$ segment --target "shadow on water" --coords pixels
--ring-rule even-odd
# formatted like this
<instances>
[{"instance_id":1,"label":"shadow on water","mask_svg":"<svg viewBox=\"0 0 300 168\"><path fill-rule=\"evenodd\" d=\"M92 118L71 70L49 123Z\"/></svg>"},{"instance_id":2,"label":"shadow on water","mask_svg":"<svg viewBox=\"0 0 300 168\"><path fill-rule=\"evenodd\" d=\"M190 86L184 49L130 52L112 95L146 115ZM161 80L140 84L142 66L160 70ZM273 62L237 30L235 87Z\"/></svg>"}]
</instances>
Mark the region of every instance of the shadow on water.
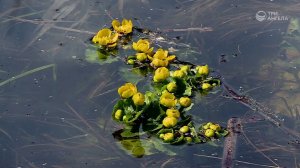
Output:
<instances>
[{"instance_id":1,"label":"shadow on water","mask_svg":"<svg viewBox=\"0 0 300 168\"><path fill-rule=\"evenodd\" d=\"M126 81L117 67L128 69L121 61L109 65L87 64L84 56L89 40L96 31L103 27L108 26L113 18L135 18L134 23L140 27L145 27L158 32L169 40L185 45L184 47L177 45L181 52L176 53L181 59L200 64L207 63L222 75L231 86L271 108L285 119L285 126L293 132L299 130L299 118L297 100L299 93L299 85L291 90L290 85L295 82L284 73L286 71L293 74L298 72L299 65L296 61L300 55L292 56L286 55L282 56L280 43L285 40L284 35L288 29L289 21L257 21L254 16L259 10L276 12L299 20L300 3L293 1L270 2L252 1L179 1L169 0L165 1L133 0L128 1L120 0L111 2L91 0L92 1L68 0L36 1L1 0L0 11L0 83L11 80L0 87L0 145L1 149L0 160L0 167L114 167L118 166L143 167L220 167L223 150L223 140L214 143L188 146L171 146L170 149L176 152L176 156L169 156L162 152L140 158L134 158L119 148L117 140L111 134L122 127L111 120L111 110L118 96L115 90ZM218 122L225 126L228 119L234 116L242 118L242 132L238 135L234 163L238 167L300 167L299 144L293 142L287 137L287 133L279 129L248 108L220 93L203 98L191 112L198 123L209 121ZM51 68L39 69L35 68L55 65L54 72ZM300 44L294 40L289 43ZM283 68L283 64L292 66ZM292 115L285 112L290 111Z\"/></svg>"}]
</instances>

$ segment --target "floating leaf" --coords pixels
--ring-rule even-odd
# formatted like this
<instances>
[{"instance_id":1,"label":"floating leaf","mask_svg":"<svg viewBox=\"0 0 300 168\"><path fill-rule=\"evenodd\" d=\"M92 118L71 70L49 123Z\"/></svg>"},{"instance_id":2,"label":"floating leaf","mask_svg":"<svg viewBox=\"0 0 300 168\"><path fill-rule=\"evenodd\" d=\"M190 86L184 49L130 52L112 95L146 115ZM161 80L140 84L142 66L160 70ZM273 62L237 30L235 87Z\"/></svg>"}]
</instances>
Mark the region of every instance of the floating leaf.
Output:
<instances>
[{"instance_id":1,"label":"floating leaf","mask_svg":"<svg viewBox=\"0 0 300 168\"><path fill-rule=\"evenodd\" d=\"M111 56L114 51L108 51L103 49L95 48L97 47L92 47L87 49L86 48L85 54L85 58L88 62L93 63L97 63L101 65L105 64L109 64L118 61L118 58L115 56Z\"/></svg>"}]
</instances>

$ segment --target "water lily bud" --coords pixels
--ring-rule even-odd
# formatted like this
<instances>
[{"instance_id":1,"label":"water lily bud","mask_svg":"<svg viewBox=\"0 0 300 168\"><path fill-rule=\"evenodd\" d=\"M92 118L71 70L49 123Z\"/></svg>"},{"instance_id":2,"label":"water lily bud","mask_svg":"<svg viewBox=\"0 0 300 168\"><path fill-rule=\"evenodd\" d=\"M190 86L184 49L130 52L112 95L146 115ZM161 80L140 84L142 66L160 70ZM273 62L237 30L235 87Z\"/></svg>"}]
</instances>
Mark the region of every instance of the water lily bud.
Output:
<instances>
[{"instance_id":1,"label":"water lily bud","mask_svg":"<svg viewBox=\"0 0 300 168\"><path fill-rule=\"evenodd\" d=\"M144 53L136 53L136 57L138 61L139 60L141 62L145 61L147 59L147 55Z\"/></svg>"},{"instance_id":2,"label":"water lily bud","mask_svg":"<svg viewBox=\"0 0 300 168\"><path fill-rule=\"evenodd\" d=\"M192 103L190 98L188 97L181 97L179 100L179 104L183 107L189 107L191 104Z\"/></svg>"},{"instance_id":3,"label":"water lily bud","mask_svg":"<svg viewBox=\"0 0 300 168\"><path fill-rule=\"evenodd\" d=\"M218 124L213 124L209 126L209 128L215 131L220 131L221 129L220 125Z\"/></svg>"},{"instance_id":4,"label":"water lily bud","mask_svg":"<svg viewBox=\"0 0 300 168\"><path fill-rule=\"evenodd\" d=\"M163 120L163 125L168 128L174 127L177 123L177 119L174 117L165 117Z\"/></svg>"},{"instance_id":5,"label":"water lily bud","mask_svg":"<svg viewBox=\"0 0 300 168\"><path fill-rule=\"evenodd\" d=\"M137 93L137 89L136 86L131 83L127 83L125 84L118 89L118 92L121 97L121 98L125 98L125 99L130 97Z\"/></svg>"},{"instance_id":6,"label":"water lily bud","mask_svg":"<svg viewBox=\"0 0 300 168\"><path fill-rule=\"evenodd\" d=\"M135 105L140 106L144 104L145 98L145 97L142 93L138 92L139 93L134 94L132 98L133 101Z\"/></svg>"},{"instance_id":7,"label":"water lily bud","mask_svg":"<svg viewBox=\"0 0 300 168\"><path fill-rule=\"evenodd\" d=\"M180 69L181 70L187 74L190 68L188 65L183 65L185 66L181 66Z\"/></svg>"},{"instance_id":8,"label":"water lily bud","mask_svg":"<svg viewBox=\"0 0 300 168\"><path fill-rule=\"evenodd\" d=\"M178 78L182 78L186 76L186 73L184 71L180 70L175 70L172 75L174 77Z\"/></svg>"},{"instance_id":9,"label":"water lily bud","mask_svg":"<svg viewBox=\"0 0 300 168\"><path fill-rule=\"evenodd\" d=\"M189 127L188 126L185 126L181 127L179 131L182 133L186 133L189 132Z\"/></svg>"},{"instance_id":10,"label":"water lily bud","mask_svg":"<svg viewBox=\"0 0 300 168\"><path fill-rule=\"evenodd\" d=\"M166 114L168 117L174 117L178 119L180 116L180 112L176 109L167 109Z\"/></svg>"},{"instance_id":11,"label":"water lily bud","mask_svg":"<svg viewBox=\"0 0 300 168\"><path fill-rule=\"evenodd\" d=\"M175 82L170 82L167 86L167 90L172 93L176 91L177 87L177 86Z\"/></svg>"},{"instance_id":12,"label":"water lily bud","mask_svg":"<svg viewBox=\"0 0 300 168\"><path fill-rule=\"evenodd\" d=\"M115 113L114 115L115 119L120 120L122 116L123 113L122 110L118 109Z\"/></svg>"},{"instance_id":13,"label":"water lily bud","mask_svg":"<svg viewBox=\"0 0 300 168\"><path fill-rule=\"evenodd\" d=\"M174 138L174 134L172 133L167 133L165 134L163 139L165 139L163 140L168 142L173 140Z\"/></svg>"},{"instance_id":14,"label":"water lily bud","mask_svg":"<svg viewBox=\"0 0 300 168\"><path fill-rule=\"evenodd\" d=\"M208 83L203 83L202 85L202 89L205 90L207 90L211 89L212 86Z\"/></svg>"},{"instance_id":15,"label":"water lily bud","mask_svg":"<svg viewBox=\"0 0 300 168\"><path fill-rule=\"evenodd\" d=\"M155 83L156 82L161 82L165 80L169 77L170 73L169 75L169 70L166 68L164 67L162 67L157 69L156 68L153 79Z\"/></svg>"},{"instance_id":16,"label":"water lily bud","mask_svg":"<svg viewBox=\"0 0 300 168\"><path fill-rule=\"evenodd\" d=\"M185 141L188 143L191 143L192 142L192 138L190 137L185 137Z\"/></svg>"},{"instance_id":17,"label":"water lily bud","mask_svg":"<svg viewBox=\"0 0 300 168\"><path fill-rule=\"evenodd\" d=\"M209 73L209 69L208 65L204 65L206 66L197 66L196 69L198 74L201 75L208 75Z\"/></svg>"},{"instance_id":18,"label":"water lily bud","mask_svg":"<svg viewBox=\"0 0 300 168\"><path fill-rule=\"evenodd\" d=\"M205 136L211 138L209 137L213 137L215 135L214 130L210 129L206 129L208 130L205 130Z\"/></svg>"},{"instance_id":19,"label":"water lily bud","mask_svg":"<svg viewBox=\"0 0 300 168\"><path fill-rule=\"evenodd\" d=\"M174 107L176 105L177 101L176 97L172 94L166 91L161 95L160 100L160 104L165 105L163 106L171 108Z\"/></svg>"},{"instance_id":20,"label":"water lily bud","mask_svg":"<svg viewBox=\"0 0 300 168\"><path fill-rule=\"evenodd\" d=\"M160 134L159 137L159 138L164 139L164 134Z\"/></svg>"},{"instance_id":21,"label":"water lily bud","mask_svg":"<svg viewBox=\"0 0 300 168\"><path fill-rule=\"evenodd\" d=\"M131 65L135 64L135 61L133 59L129 59L128 61L127 59L127 64Z\"/></svg>"}]
</instances>

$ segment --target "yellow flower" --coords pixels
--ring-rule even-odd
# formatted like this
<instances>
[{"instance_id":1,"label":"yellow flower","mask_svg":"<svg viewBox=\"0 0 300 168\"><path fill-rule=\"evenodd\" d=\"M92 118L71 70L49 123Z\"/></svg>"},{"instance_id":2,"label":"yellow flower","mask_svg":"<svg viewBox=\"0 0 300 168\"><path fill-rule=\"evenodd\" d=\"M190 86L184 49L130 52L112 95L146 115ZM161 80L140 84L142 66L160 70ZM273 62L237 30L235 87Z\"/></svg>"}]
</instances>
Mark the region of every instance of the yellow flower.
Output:
<instances>
[{"instance_id":1,"label":"yellow flower","mask_svg":"<svg viewBox=\"0 0 300 168\"><path fill-rule=\"evenodd\" d=\"M140 106L144 104L145 98L145 97L142 93L138 92L139 93L134 94L132 98L133 101L135 105Z\"/></svg>"},{"instance_id":2,"label":"yellow flower","mask_svg":"<svg viewBox=\"0 0 300 168\"><path fill-rule=\"evenodd\" d=\"M166 91L166 92L163 93L160 98L160 104L161 104L167 107L171 108L175 106L177 102L176 97L172 94Z\"/></svg>"},{"instance_id":3,"label":"yellow flower","mask_svg":"<svg viewBox=\"0 0 300 168\"><path fill-rule=\"evenodd\" d=\"M116 46L118 44L116 43L118 39L118 33L114 33L109 29L105 28L101 30L93 37L92 41L93 43L97 43L103 46L106 46L112 48Z\"/></svg>"},{"instance_id":4,"label":"yellow flower","mask_svg":"<svg viewBox=\"0 0 300 168\"><path fill-rule=\"evenodd\" d=\"M157 50L155 54L151 58L150 56L148 57L152 62L150 63L156 67L160 67L164 66L164 67L168 66L169 62L170 62L176 59L176 56L174 55L168 56L168 51L166 50L164 50L160 48L160 49Z\"/></svg>"},{"instance_id":5,"label":"yellow flower","mask_svg":"<svg viewBox=\"0 0 300 168\"><path fill-rule=\"evenodd\" d=\"M132 45L133 49L139 52L143 52L144 53L149 54L153 51L153 47L150 48L150 42L146 39L141 39L139 40L135 43L134 41Z\"/></svg>"},{"instance_id":6,"label":"yellow flower","mask_svg":"<svg viewBox=\"0 0 300 168\"><path fill-rule=\"evenodd\" d=\"M162 120L164 121L162 122L164 126L168 128L173 127L177 124L177 119L174 117L166 117Z\"/></svg>"},{"instance_id":7,"label":"yellow flower","mask_svg":"<svg viewBox=\"0 0 300 168\"><path fill-rule=\"evenodd\" d=\"M128 34L132 32L133 26L132 22L131 20L123 19L121 24L118 20L113 20L112 23L112 25L115 31L122 34Z\"/></svg>"},{"instance_id":8,"label":"yellow flower","mask_svg":"<svg viewBox=\"0 0 300 168\"><path fill-rule=\"evenodd\" d=\"M203 127L205 129L209 129L211 124L212 125L214 124L211 122L206 123Z\"/></svg>"},{"instance_id":9,"label":"yellow flower","mask_svg":"<svg viewBox=\"0 0 300 168\"><path fill-rule=\"evenodd\" d=\"M159 59L155 58L153 59L152 60L151 65L155 67L167 67L169 63L168 60L164 59Z\"/></svg>"},{"instance_id":10,"label":"yellow flower","mask_svg":"<svg viewBox=\"0 0 300 168\"><path fill-rule=\"evenodd\" d=\"M153 79L155 83L156 82L161 82L165 80L169 77L170 74L168 69L164 67L162 67L157 69L156 68Z\"/></svg>"},{"instance_id":11,"label":"yellow flower","mask_svg":"<svg viewBox=\"0 0 300 168\"><path fill-rule=\"evenodd\" d=\"M188 65L183 65L185 66L181 66L180 69L181 70L187 74L190 68Z\"/></svg>"},{"instance_id":12,"label":"yellow flower","mask_svg":"<svg viewBox=\"0 0 300 168\"><path fill-rule=\"evenodd\" d=\"M170 82L167 86L167 90L172 93L173 92L175 92L177 88L177 86L175 82Z\"/></svg>"},{"instance_id":13,"label":"yellow flower","mask_svg":"<svg viewBox=\"0 0 300 168\"><path fill-rule=\"evenodd\" d=\"M188 143L191 143L192 142L192 138L190 137L185 137L185 141Z\"/></svg>"},{"instance_id":14,"label":"yellow flower","mask_svg":"<svg viewBox=\"0 0 300 168\"><path fill-rule=\"evenodd\" d=\"M208 75L209 73L209 69L208 65L204 65L206 66L197 66L196 69L198 74L201 75Z\"/></svg>"},{"instance_id":15,"label":"yellow flower","mask_svg":"<svg viewBox=\"0 0 300 168\"><path fill-rule=\"evenodd\" d=\"M189 107L191 104L192 103L190 98L188 97L181 97L179 100L179 104L184 107Z\"/></svg>"},{"instance_id":16,"label":"yellow flower","mask_svg":"<svg viewBox=\"0 0 300 168\"><path fill-rule=\"evenodd\" d=\"M118 92L121 97L122 98L126 98L124 99L131 97L135 94L137 93L137 89L135 85L131 83L127 83L125 84L118 89Z\"/></svg>"},{"instance_id":17,"label":"yellow flower","mask_svg":"<svg viewBox=\"0 0 300 168\"><path fill-rule=\"evenodd\" d=\"M176 56L174 55L168 56L168 51L166 50L164 50L160 48L160 49L157 50L153 57L153 58L162 59L168 59L166 60L171 61L175 60Z\"/></svg>"},{"instance_id":18,"label":"yellow flower","mask_svg":"<svg viewBox=\"0 0 300 168\"><path fill-rule=\"evenodd\" d=\"M138 61L139 60L141 62L145 61L147 58L147 54L143 53L136 53L136 57Z\"/></svg>"},{"instance_id":19,"label":"yellow flower","mask_svg":"<svg viewBox=\"0 0 300 168\"><path fill-rule=\"evenodd\" d=\"M173 77L178 78L182 78L186 76L186 73L184 71L180 70L175 70L172 75Z\"/></svg>"},{"instance_id":20,"label":"yellow flower","mask_svg":"<svg viewBox=\"0 0 300 168\"><path fill-rule=\"evenodd\" d=\"M213 137L215 135L214 130L210 129L206 129L208 130L205 130L205 136L211 138L209 137Z\"/></svg>"},{"instance_id":21,"label":"yellow flower","mask_svg":"<svg viewBox=\"0 0 300 168\"><path fill-rule=\"evenodd\" d=\"M174 117L178 119L180 116L180 112L176 109L167 109L166 114L168 117Z\"/></svg>"},{"instance_id":22,"label":"yellow flower","mask_svg":"<svg viewBox=\"0 0 300 168\"><path fill-rule=\"evenodd\" d=\"M202 89L205 90L211 89L212 86L208 83L203 83L202 85Z\"/></svg>"},{"instance_id":23,"label":"yellow flower","mask_svg":"<svg viewBox=\"0 0 300 168\"><path fill-rule=\"evenodd\" d=\"M174 138L174 134L172 133L166 133L166 135L165 133L163 137L164 141L168 142L173 140Z\"/></svg>"},{"instance_id":24,"label":"yellow flower","mask_svg":"<svg viewBox=\"0 0 300 168\"><path fill-rule=\"evenodd\" d=\"M128 59L130 60L127 60L127 64L132 65L136 64L134 63L136 62L132 59Z\"/></svg>"},{"instance_id":25,"label":"yellow flower","mask_svg":"<svg viewBox=\"0 0 300 168\"><path fill-rule=\"evenodd\" d=\"M220 125L218 124L212 124L211 126L210 124L210 129L214 130L215 131L220 131L221 129Z\"/></svg>"},{"instance_id":26,"label":"yellow flower","mask_svg":"<svg viewBox=\"0 0 300 168\"><path fill-rule=\"evenodd\" d=\"M123 111L119 109L115 112L114 117L118 120L120 120L122 116L123 112Z\"/></svg>"},{"instance_id":27,"label":"yellow flower","mask_svg":"<svg viewBox=\"0 0 300 168\"><path fill-rule=\"evenodd\" d=\"M189 127L188 126L185 126L181 127L179 131L183 133L187 133L189 131Z\"/></svg>"}]
</instances>

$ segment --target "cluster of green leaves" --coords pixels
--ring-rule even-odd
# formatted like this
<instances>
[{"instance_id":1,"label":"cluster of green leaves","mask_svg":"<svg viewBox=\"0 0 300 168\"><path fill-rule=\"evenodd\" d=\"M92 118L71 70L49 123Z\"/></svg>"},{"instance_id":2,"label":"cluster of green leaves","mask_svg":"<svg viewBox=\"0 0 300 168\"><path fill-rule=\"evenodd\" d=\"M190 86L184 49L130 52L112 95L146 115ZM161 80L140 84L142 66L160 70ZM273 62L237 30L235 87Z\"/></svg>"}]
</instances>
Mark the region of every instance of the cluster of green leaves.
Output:
<instances>
[{"instance_id":1,"label":"cluster of green leaves","mask_svg":"<svg viewBox=\"0 0 300 168\"><path fill-rule=\"evenodd\" d=\"M115 132L114 136L120 140L122 146L136 157L140 157L147 153L140 140L140 136L144 135L157 137L165 143L174 145L183 144L203 143L226 136L229 132L219 125L214 123L204 123L197 128L188 112L195 104L192 102L197 92L204 96L208 94L216 88L221 85L220 79L210 76L210 70L208 65L195 65L191 63L181 61L174 55L169 56L168 50L164 50L159 47L155 54L151 48L149 39L144 38L131 45L131 40L134 33L121 37L116 48L111 48L97 44L87 50L87 60L91 62L111 63L119 58L128 64L132 66L135 71L139 71L141 75L154 78L151 81L149 90L144 93L139 92L135 84L127 83L121 86L118 90L120 97L113 110L112 117L115 121L124 125L124 128ZM120 50L121 45L123 50L134 49L137 53L134 55L131 54L125 58L117 55ZM156 140L151 146L161 151L168 151L158 144ZM139 30L138 32L144 32Z\"/></svg>"}]
</instances>

